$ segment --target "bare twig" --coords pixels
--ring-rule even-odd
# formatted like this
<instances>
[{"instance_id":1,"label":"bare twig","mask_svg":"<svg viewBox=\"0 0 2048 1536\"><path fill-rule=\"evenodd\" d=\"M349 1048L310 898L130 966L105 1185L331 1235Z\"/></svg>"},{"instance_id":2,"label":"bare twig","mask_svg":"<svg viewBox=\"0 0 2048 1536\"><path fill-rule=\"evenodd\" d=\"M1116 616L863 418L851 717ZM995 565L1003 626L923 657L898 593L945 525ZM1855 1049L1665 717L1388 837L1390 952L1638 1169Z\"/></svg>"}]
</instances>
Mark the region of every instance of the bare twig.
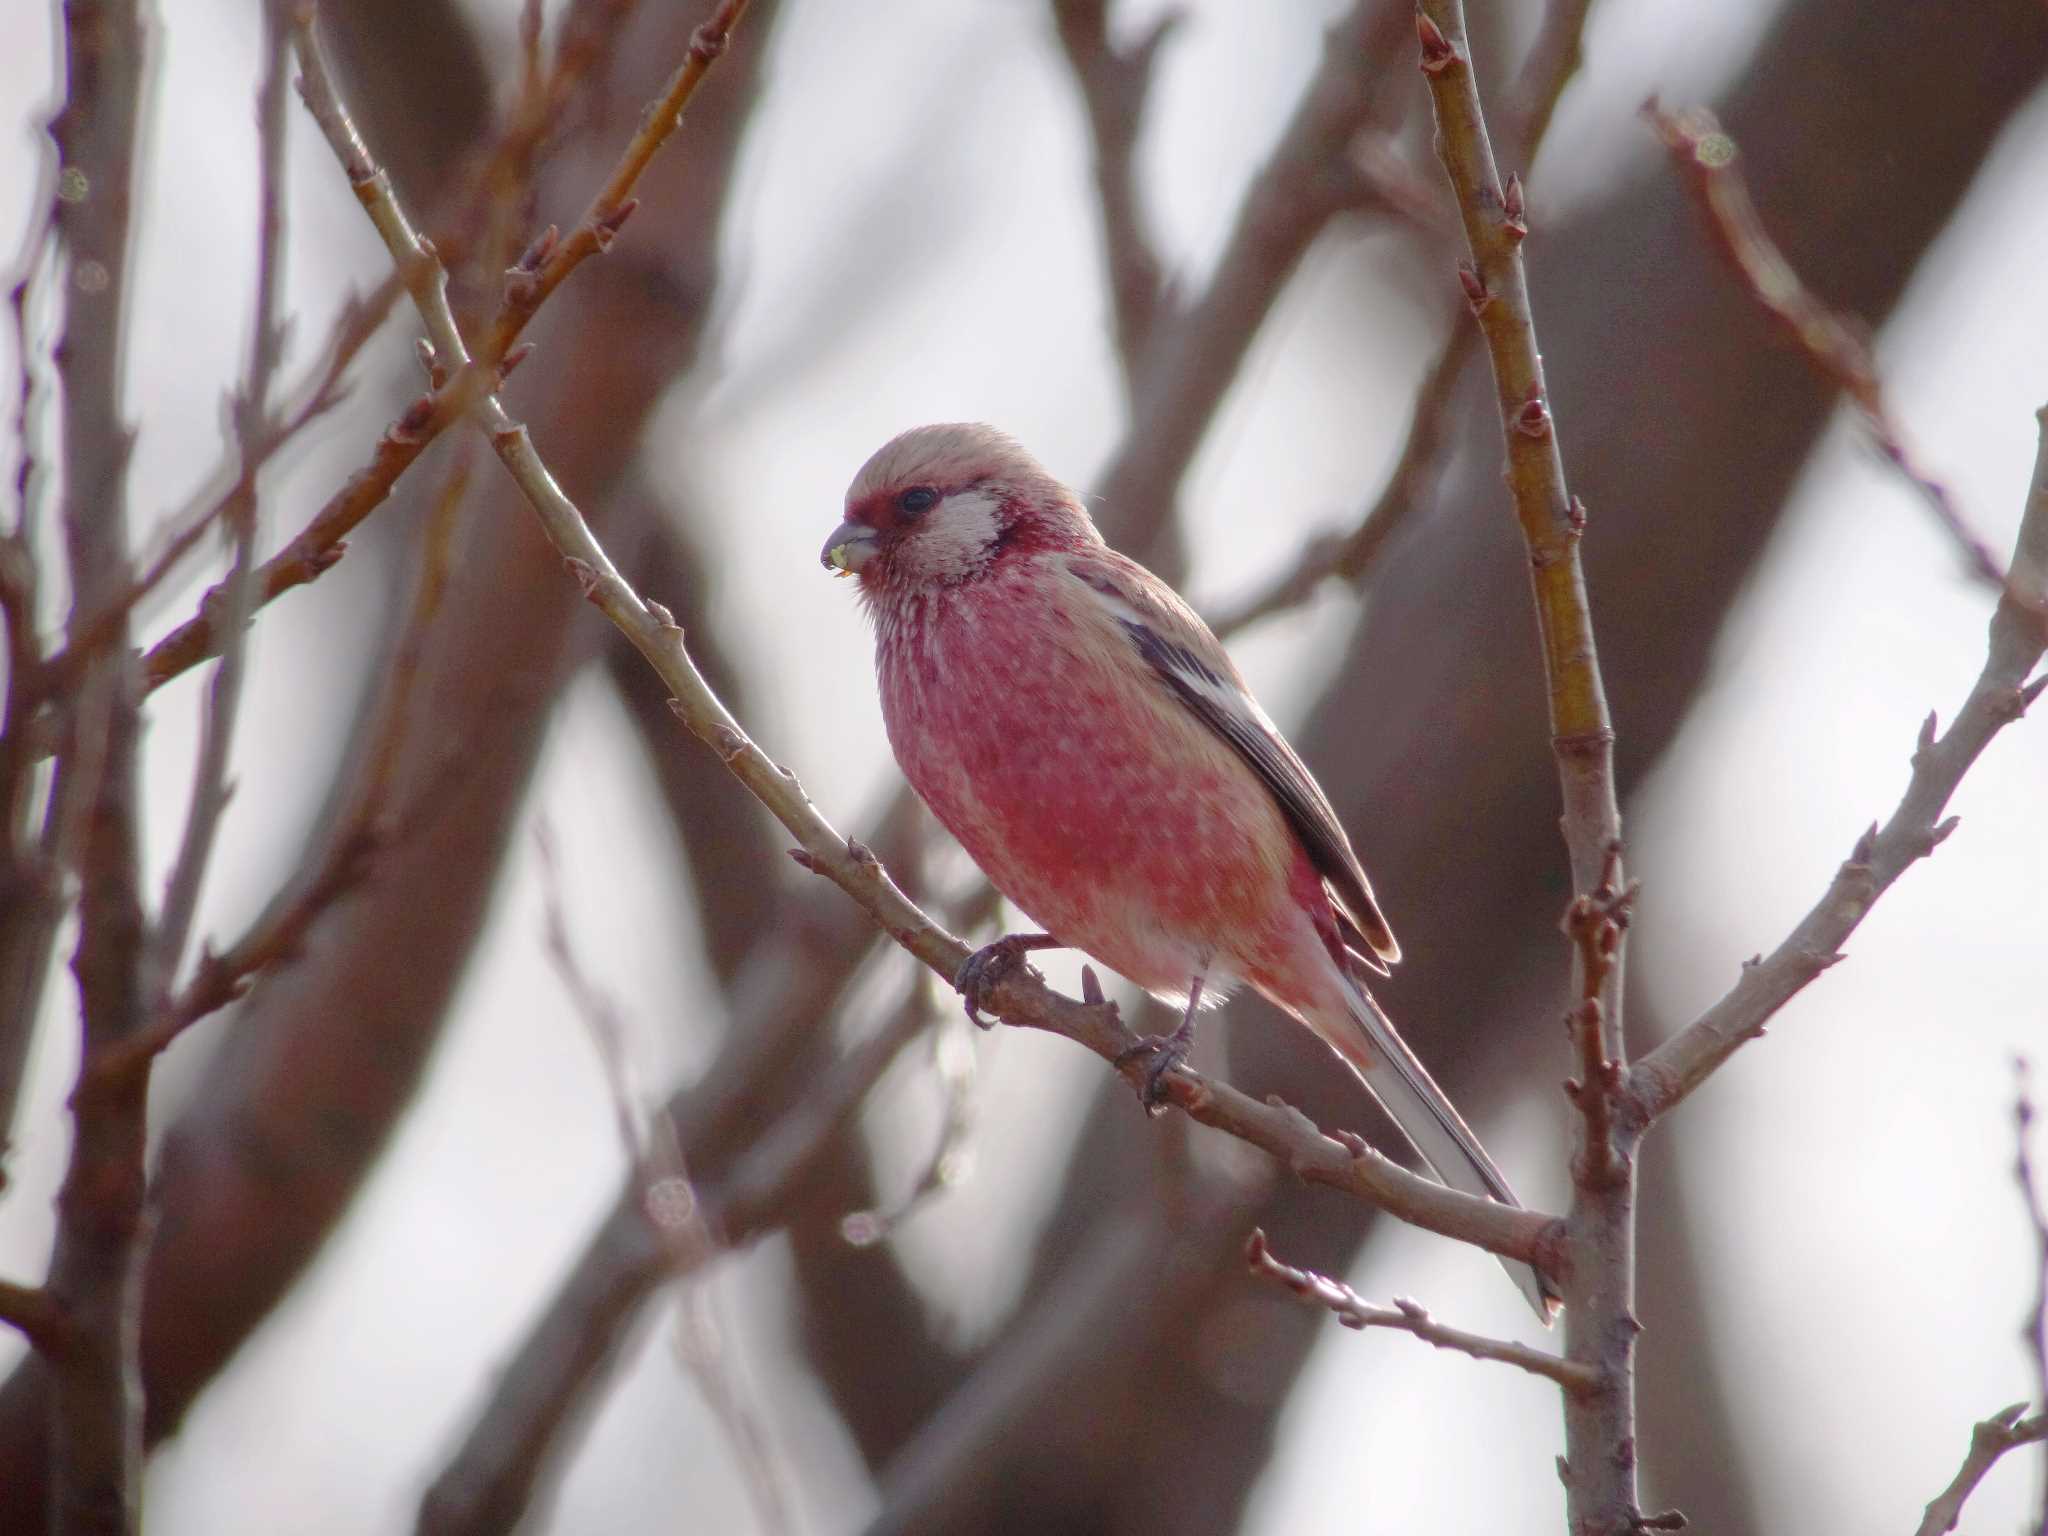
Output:
<instances>
[{"instance_id":1,"label":"bare twig","mask_svg":"<svg viewBox=\"0 0 2048 1536\"><path fill-rule=\"evenodd\" d=\"M1737 145L1705 107L1669 113L1652 98L1643 110L1706 212L1713 232L1746 289L1783 329L1810 365L1852 401L1879 451L1918 492L1975 575L1996 589L2004 590L2008 578L1986 540L1972 526L1946 487L1920 469L1907 448L1888 404L1863 322L1835 311L1809 289L1765 229L1741 173Z\"/></svg>"},{"instance_id":2,"label":"bare twig","mask_svg":"<svg viewBox=\"0 0 2048 1536\"><path fill-rule=\"evenodd\" d=\"M840 1230L847 1243L866 1248L887 1240L913 1215L933 1199L961 1184L972 1164L971 1151L980 1112L976 1062L967 1027L952 1010L934 1009L931 977L920 972L899 1007L908 1016L902 1026L929 1032L934 1071L942 1095L941 1124L933 1145L910 1189L887 1205L849 1212L841 1219Z\"/></svg>"},{"instance_id":3,"label":"bare twig","mask_svg":"<svg viewBox=\"0 0 2048 1536\"><path fill-rule=\"evenodd\" d=\"M591 71L608 53L628 6L610 5L597 16L575 10L538 100L523 97L484 168L461 216L433 242L445 261L458 260L475 239L464 232L487 210L497 208L530 178L535 159ZM300 536L264 566L257 607L319 576L340 559L347 535L388 496L393 483L460 412L434 410L417 401L391 427L378 455L323 507ZM259 468L344 398L346 372L406 290L394 272L367 295L350 299L338 313L319 359L285 395L291 403L266 427L255 456ZM125 594L81 630L82 639L52 657L41 675L45 696L72 676L81 654L105 643L108 622L152 592L225 513L249 453L238 443L235 459L210 473L181 509L164 520L174 533ZM212 629L225 595L218 585L203 596L199 616L152 649L148 683L153 689L216 653Z\"/></svg>"},{"instance_id":4,"label":"bare twig","mask_svg":"<svg viewBox=\"0 0 2048 1536\"><path fill-rule=\"evenodd\" d=\"M427 519L419 573L365 753L367 768L359 794L328 835L319 861L284 890L226 952L203 947L192 975L126 1048L139 1059L164 1051L190 1025L245 995L261 972L297 957L316 920L369 876L376 851L400 833L420 808L390 804L400 754L412 725L412 698L427 635L439 613L451 570L456 517L470 482L471 464L466 454L454 460Z\"/></svg>"},{"instance_id":5,"label":"bare twig","mask_svg":"<svg viewBox=\"0 0 2048 1536\"><path fill-rule=\"evenodd\" d=\"M1521 253L1529 228L1525 192L1516 176L1503 181L1496 166L1467 39L1461 0L1422 0L1416 14L1421 63L1434 105L1438 150L1458 204L1471 258L1459 274L1491 358L1511 496L1526 548L1541 640L1553 745L1563 800L1562 824L1576 897L1596 901L1587 927L1594 936L1574 957L1585 1079L1568 1232L1570 1275L1563 1278L1567 1358L1599 1377L1600 1391L1566 1396L1565 1406L1567 1519L1574 1531L1590 1536L1620 1536L1642 1527L1635 1459L1633 1146L1639 1127L1615 1124L1607 1086L1627 1065L1622 1016L1622 929L1599 926L1597 893L1624 891L1611 724L1579 554L1585 511L1569 492L1546 388Z\"/></svg>"},{"instance_id":6,"label":"bare twig","mask_svg":"<svg viewBox=\"0 0 2048 1536\"><path fill-rule=\"evenodd\" d=\"M270 396L285 344L282 306L288 39L282 0L266 0L264 7L265 73L258 93L259 183L257 286L248 361L231 413L243 465L225 506L235 554L225 586L226 637L201 722L201 741L187 818L145 964L145 985L153 1005L167 994L176 977L229 794L228 767L245 670L249 626L253 615L252 569L257 529L257 476L263 442L270 434Z\"/></svg>"},{"instance_id":7,"label":"bare twig","mask_svg":"<svg viewBox=\"0 0 2048 1536\"><path fill-rule=\"evenodd\" d=\"M2032 1159L2031 1138L2037 1113L2031 1094L2031 1069L2025 1057L2016 1060L2015 1130L2016 1148L2014 1169L2034 1244L2035 1295L2021 1334L2035 1373L2038 1401L2048 1405L2048 1210ZM2039 1486L2040 1501L2035 1522L2035 1536L2048 1536L2048 1467L2043 1468Z\"/></svg>"},{"instance_id":8,"label":"bare twig","mask_svg":"<svg viewBox=\"0 0 2048 1536\"><path fill-rule=\"evenodd\" d=\"M637 1085L628 1052L626 1020L615 998L594 979L578 954L569 930L554 835L545 818L535 827L543 907L543 945L599 1058L621 1143L648 1217L678 1274L703 1270L725 1247L707 1224L674 1121L665 1113L652 1114ZM677 1352L724 1431L744 1472L763 1530L773 1533L789 1530L788 1496L762 1420L723 1346L724 1330L705 1284L686 1284L677 1304Z\"/></svg>"},{"instance_id":9,"label":"bare twig","mask_svg":"<svg viewBox=\"0 0 2048 1536\"><path fill-rule=\"evenodd\" d=\"M43 660L38 618L41 578L36 551L45 476L37 458L36 407L45 392L39 390L30 311L52 259L54 155L45 154L42 194L23 244L8 302L17 359L14 434L19 453L12 523L0 536L0 623L4 623L6 667L4 695L0 695L0 911L7 915L0 923L0 1191L6 1187L5 1155L50 968L50 955L64 906L62 883L51 853L56 806L39 807L42 755L28 741Z\"/></svg>"},{"instance_id":10,"label":"bare twig","mask_svg":"<svg viewBox=\"0 0 2048 1536\"><path fill-rule=\"evenodd\" d=\"M625 1333L667 1270L651 1235L641 1179L629 1177L611 1211L521 1341L491 1401L437 1485L429 1508L523 1509L541 1472L538 1466L594 1387L611 1343ZM759 1107L809 1095L817 1077L804 1046L864 960L873 930L864 913L834 890L816 887L793 898L788 914L751 953L731 986L736 1012L721 1052L700 1080L673 1095L663 1111L690 1163L731 1165L734 1145L752 1143L759 1134ZM892 1041L875 1070L882 1071L922 1028L922 1014L898 1008L884 1032ZM875 832L877 844L892 851L907 843L916 818L898 804ZM452 1516L434 1530L503 1529L511 1517L471 1524Z\"/></svg>"},{"instance_id":11,"label":"bare twig","mask_svg":"<svg viewBox=\"0 0 2048 1536\"><path fill-rule=\"evenodd\" d=\"M1462 278L1493 364L1514 511L1527 544L1543 649L1555 750L1564 800L1564 824L1576 891L1585 895L1599 884L1620 831L1612 774L1613 731L1600 674L1578 548L1586 516L1570 495L1544 380L1520 250L1527 233L1525 195L1514 177L1503 183L1495 164L1463 30L1462 3L1424 4L1420 14L1423 68L1436 108L1439 147L1459 205L1473 264ZM1609 1054L1619 1058L1618 1041L1610 1041Z\"/></svg>"},{"instance_id":12,"label":"bare twig","mask_svg":"<svg viewBox=\"0 0 2048 1536\"><path fill-rule=\"evenodd\" d=\"M397 480L438 436L521 360L514 345L544 301L588 255L606 250L632 210L631 188L680 120L681 113L745 7L746 0L723 0L711 19L698 30L690 54L660 98L651 104L587 215L568 239L544 230L508 275L503 301L469 367L449 369L431 392L418 398L385 431L370 462L335 493L302 533L261 568L258 607L322 574L341 558L346 537L389 496ZM145 667L152 687L216 654L219 641L216 600L202 603L200 612L151 649ZM580 77L566 72L561 77L564 91Z\"/></svg>"},{"instance_id":13,"label":"bare twig","mask_svg":"<svg viewBox=\"0 0 2048 1536\"><path fill-rule=\"evenodd\" d=\"M1510 97L1510 152L1524 167L1533 165L1559 99L1583 62L1582 38L1592 0L1550 0L1537 34L1527 52Z\"/></svg>"},{"instance_id":14,"label":"bare twig","mask_svg":"<svg viewBox=\"0 0 2048 1536\"><path fill-rule=\"evenodd\" d=\"M623 1202L501 1378L503 1386L423 1500L417 1529L425 1536L476 1536L508 1528L527 1506L587 1378L618 1343L648 1295L663 1281L692 1274L715 1255L741 1246L781 1222L820 1157L915 1031L888 1031L856 1048L818 1079L800 1105L753 1139L748 1151L726 1175L695 1191L688 1218L716 1240L679 1247L672 1239L676 1216L650 1208L636 1176L634 1200ZM678 1138L690 1138L695 1127L678 1123Z\"/></svg>"},{"instance_id":15,"label":"bare twig","mask_svg":"<svg viewBox=\"0 0 2048 1536\"><path fill-rule=\"evenodd\" d=\"M1309 600L1327 579L1337 578L1360 590L1383 551L1423 506L1435 484L1447 445L1451 408L1478 335L1455 314L1446 326L1440 350L1417 391L1403 447L1381 493L1349 532L1311 540L1296 563L1259 591L1213 617L1212 628L1223 637ZM1525 165L1534 163L1557 101L1581 62L1581 35L1591 0L1552 0L1515 85L1511 154Z\"/></svg>"},{"instance_id":16,"label":"bare twig","mask_svg":"<svg viewBox=\"0 0 2048 1536\"><path fill-rule=\"evenodd\" d=\"M1393 471L1375 501L1350 531L1311 540L1296 563L1258 592L1211 618L1212 629L1225 638L1262 620L1308 601L1327 579L1340 578L1356 589L1362 588L1383 551L1424 504L1434 485L1448 441L1453 399L1473 350L1474 330L1454 322L1412 405L1408 432Z\"/></svg>"},{"instance_id":17,"label":"bare twig","mask_svg":"<svg viewBox=\"0 0 2048 1536\"><path fill-rule=\"evenodd\" d=\"M536 825L533 842L539 859L543 949L591 1043L603 1072L621 1146L629 1162L650 1185L663 1174L655 1168L656 1140L646 1124L646 1107L636 1085L626 1050L626 1027L615 998L592 978L573 945L562 895L558 852L552 825L543 817Z\"/></svg>"},{"instance_id":18,"label":"bare twig","mask_svg":"<svg viewBox=\"0 0 2048 1536\"><path fill-rule=\"evenodd\" d=\"M1630 1088L1643 1118L1654 1119L1682 1101L1746 1041L1756 1037L1781 1007L1842 956L1842 948L1877 900L1908 867L1934 850L1958 824L1943 813L1965 774L2000 731L2021 717L2048 680L2028 680L2040 663L2048 640L2036 617L2048 602L2048 408L2037 414L2042 434L2010 571L1990 623L1987 661L1948 730L1939 734L1933 713L1922 725L1905 794L1885 824L1866 829L1818 902L1769 956L1748 963L1736 985L1707 1012L1635 1065Z\"/></svg>"},{"instance_id":19,"label":"bare twig","mask_svg":"<svg viewBox=\"0 0 2048 1536\"><path fill-rule=\"evenodd\" d=\"M737 1462L760 1529L769 1536L784 1536L793 1529L788 1469L746 1379L744 1363L733 1358L727 1342L731 1333L719 1314L710 1275L683 1284L677 1303L674 1355L694 1381L725 1436ZM780 1225L783 1212L775 1211L761 1225Z\"/></svg>"},{"instance_id":20,"label":"bare twig","mask_svg":"<svg viewBox=\"0 0 2048 1536\"><path fill-rule=\"evenodd\" d=\"M1149 561L1170 577L1175 561L1153 548L1171 524L1177 487L1266 315L1313 239L1337 214L1375 202L1379 189L1359 173L1348 152L1353 140L1391 111L1391 93L1374 89L1397 56L1406 32L1406 6L1387 0L1359 0L1328 32L1323 61L1273 152L1246 190L1230 237L1207 289L1167 327L1156 331L1144 364L1130 430L1096 484L1113 540L1136 553L1152 550Z\"/></svg>"},{"instance_id":21,"label":"bare twig","mask_svg":"<svg viewBox=\"0 0 2048 1536\"><path fill-rule=\"evenodd\" d=\"M681 114L709 69L727 47L731 33L746 11L748 0L720 0L710 16L695 32L688 53L659 97L646 108L640 124L611 173L569 235L556 241L551 230L534 249L539 259L521 265L508 283L503 306L476 350L477 362L487 370L508 356L513 343L542 303L586 257L606 250L637 205L631 194L636 181L682 118Z\"/></svg>"},{"instance_id":22,"label":"bare twig","mask_svg":"<svg viewBox=\"0 0 2048 1536\"><path fill-rule=\"evenodd\" d=\"M2023 1419L2027 1405L2022 1403L2009 1406L1974 1426L1969 1450L1953 1481L1927 1505L1915 1536L1943 1536L1957 1528L1964 1504L1990 1470L2007 1451L2029 1444L2048 1442L2048 1412Z\"/></svg>"},{"instance_id":23,"label":"bare twig","mask_svg":"<svg viewBox=\"0 0 2048 1536\"><path fill-rule=\"evenodd\" d=\"M1437 1347L1462 1352L1474 1358L1508 1364L1556 1383L1568 1393L1587 1394L1599 1388L1599 1376L1589 1367L1516 1342L1495 1339L1438 1323L1418 1303L1399 1297L1389 1309L1366 1303L1352 1288L1328 1276L1286 1264L1272 1255L1263 1231L1255 1228L1246 1242L1245 1259L1254 1274L1277 1283L1306 1303L1327 1309L1342 1325L1357 1330L1384 1328L1406 1332Z\"/></svg>"},{"instance_id":24,"label":"bare twig","mask_svg":"<svg viewBox=\"0 0 2048 1536\"><path fill-rule=\"evenodd\" d=\"M160 548L125 590L72 631L76 637L48 661L40 677L40 692L47 698L73 680L84 660L107 643L113 624L136 608L197 548L207 532L227 518L246 478L261 470L309 426L337 407L347 396L346 377L355 360L385 320L402 289L394 276L368 297L352 297L341 307L319 356L286 392L284 409L257 425L253 442L245 441L239 429L232 437L229 457L207 474L179 508L160 520L171 531L162 537ZM225 584L217 584L202 597L201 613L211 619L228 599ZM273 585L272 565L265 568L258 606L292 584ZM153 689L176 674L151 671L147 684ZM199 649L179 671L199 663L215 652Z\"/></svg>"}]
</instances>

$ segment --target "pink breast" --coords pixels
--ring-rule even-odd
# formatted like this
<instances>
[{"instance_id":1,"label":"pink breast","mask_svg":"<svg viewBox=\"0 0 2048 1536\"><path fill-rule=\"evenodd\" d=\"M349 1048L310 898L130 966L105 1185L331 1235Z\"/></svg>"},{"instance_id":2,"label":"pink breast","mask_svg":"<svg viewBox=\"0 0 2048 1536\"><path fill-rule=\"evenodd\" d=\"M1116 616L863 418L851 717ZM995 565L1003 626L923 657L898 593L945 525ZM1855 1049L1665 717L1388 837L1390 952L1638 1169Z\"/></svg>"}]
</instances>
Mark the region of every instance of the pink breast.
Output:
<instances>
[{"instance_id":1,"label":"pink breast","mask_svg":"<svg viewBox=\"0 0 2048 1536\"><path fill-rule=\"evenodd\" d=\"M1071 618L1023 593L1005 593L1003 606L940 597L922 605L914 620L885 629L879 658L885 716L896 755L912 785L1003 894L1049 931L1146 988L1181 991L1206 952L1240 975L1253 964L1276 906L1281 906L1296 849L1271 799L1252 775L1137 664L1124 669L1075 645Z\"/></svg>"}]
</instances>

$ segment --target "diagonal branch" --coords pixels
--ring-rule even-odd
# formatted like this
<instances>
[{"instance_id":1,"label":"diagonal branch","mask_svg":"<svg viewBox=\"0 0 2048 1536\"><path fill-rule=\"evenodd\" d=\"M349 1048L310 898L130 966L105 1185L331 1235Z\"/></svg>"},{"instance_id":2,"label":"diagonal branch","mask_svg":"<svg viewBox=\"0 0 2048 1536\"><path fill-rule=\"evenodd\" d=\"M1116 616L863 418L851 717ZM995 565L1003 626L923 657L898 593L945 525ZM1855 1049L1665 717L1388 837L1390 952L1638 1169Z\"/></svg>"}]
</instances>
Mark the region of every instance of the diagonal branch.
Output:
<instances>
[{"instance_id":1,"label":"diagonal branch","mask_svg":"<svg viewBox=\"0 0 2048 1536\"><path fill-rule=\"evenodd\" d=\"M1653 98L1642 109L1704 209L1713 233L1752 298L1778 323L1813 369L1849 397L1882 455L1922 498L1975 575L1994 589L2003 589L2007 579L1987 541L1970 524L1946 486L1923 471L1911 456L1889 407L1864 324L1858 318L1837 313L1808 287L1764 227L1740 170L1738 148L1710 111L1699 107L1669 113Z\"/></svg>"},{"instance_id":2,"label":"diagonal branch","mask_svg":"<svg viewBox=\"0 0 2048 1536\"><path fill-rule=\"evenodd\" d=\"M1598 1389L1599 1375L1589 1367L1516 1342L1496 1339L1439 1323L1416 1302L1400 1297L1388 1309L1367 1303L1351 1287L1322 1274L1288 1265L1272 1255L1263 1230L1254 1229L1245 1246L1245 1260L1254 1274L1279 1284L1305 1303L1324 1308L1350 1329L1382 1328L1403 1331L1437 1347L1462 1352L1476 1359L1508 1364L1551 1381L1571 1394L1588 1394Z\"/></svg>"},{"instance_id":3,"label":"diagonal branch","mask_svg":"<svg viewBox=\"0 0 2048 1536\"><path fill-rule=\"evenodd\" d=\"M1957 1529L1965 1503L1985 1476L2008 1451L2030 1444L2048 1442L2048 1412L2022 1419L2027 1405L2021 1402L2004 1409L1973 1426L1970 1449L1952 1482L1927 1505L1915 1536L1942 1536Z\"/></svg>"},{"instance_id":4,"label":"diagonal branch","mask_svg":"<svg viewBox=\"0 0 2048 1536\"><path fill-rule=\"evenodd\" d=\"M480 394L496 387L524 356L515 344L543 303L588 256L606 251L635 206L630 192L654 156L681 121L681 115L744 9L747 0L722 0L711 19L698 30L688 57L646 112L585 217L566 241L551 227L540 234L508 274L504 299L469 367L452 369L387 428L370 461L335 494L301 533L260 569L259 607L289 589L315 579L341 558L346 537L389 496L394 485L442 431L461 418ZM145 667L152 688L218 652L222 622L219 596L210 591L198 614L151 648Z\"/></svg>"},{"instance_id":5,"label":"diagonal branch","mask_svg":"<svg viewBox=\"0 0 2048 1536\"><path fill-rule=\"evenodd\" d=\"M237 430L225 461L215 466L177 509L160 520L169 529L158 550L127 588L72 631L74 637L45 663L36 680L38 691L48 698L73 682L85 661L107 643L114 624L152 594L200 543L206 533L228 516L245 479L260 471L311 424L337 407L348 396L346 377L355 360L381 326L401 290L394 277L368 297L350 297L337 315L318 357L284 393L287 403L278 415L261 423L252 443ZM210 615L227 599L224 583L211 588L201 602ZM288 587L270 585L268 566L257 606ZM151 689L169 680L169 673L148 679ZM186 666L195 665L211 652L199 652Z\"/></svg>"},{"instance_id":6,"label":"diagonal branch","mask_svg":"<svg viewBox=\"0 0 2048 1536\"><path fill-rule=\"evenodd\" d=\"M463 1445L423 1498L417 1529L424 1536L478 1536L507 1529L530 1504L539 1481L564 1453L564 1434L581 1399L581 1386L602 1361L617 1350L643 1303L661 1283L695 1274L707 1262L781 1224L825 1151L899 1053L921 1031L922 1019L905 1009L895 1024L854 1049L820 1075L802 1101L768 1129L755 1135L747 1152L728 1170L698 1182L688 1218L716 1241L676 1243L673 1216L653 1208L654 1188L614 1211L539 1325L529 1333ZM678 1138L687 1142L694 1127L678 1125Z\"/></svg>"},{"instance_id":7,"label":"diagonal branch","mask_svg":"<svg viewBox=\"0 0 2048 1536\"><path fill-rule=\"evenodd\" d=\"M298 957L317 919L368 878L377 852L417 825L422 806L431 810L435 797L422 795L420 808L391 805L400 758L413 724L413 698L428 635L440 611L453 564L455 523L471 477L468 458L456 459L427 519L416 585L393 654L387 688L368 731L361 786L326 839L318 860L293 879L229 948L218 952L203 944L198 962L182 987L162 1003L149 1024L122 1048L138 1063L164 1051L192 1024L246 995L260 973Z\"/></svg>"},{"instance_id":8,"label":"diagonal branch","mask_svg":"<svg viewBox=\"0 0 2048 1536\"><path fill-rule=\"evenodd\" d=\"M283 0L264 0L264 72L257 100L259 142L257 287L248 361L231 413L242 466L224 503L233 549L232 566L224 586L227 634L202 716L200 748L185 826L145 961L145 987L153 1005L168 995L182 958L231 788L228 769L246 667L248 634L253 617L253 565L257 526L257 477L271 429L270 397L286 341L282 307L288 45Z\"/></svg>"},{"instance_id":9,"label":"diagonal branch","mask_svg":"<svg viewBox=\"0 0 2048 1536\"><path fill-rule=\"evenodd\" d=\"M1433 493L1448 445L1453 402L1477 335L1453 315L1439 351L1416 393L1403 446L1383 489L1349 532L1311 540L1295 564L1254 594L1239 600L1212 620L1212 628L1223 637L1309 600L1327 579L1337 578L1360 590L1382 553ZM1535 161L1556 104L1581 64L1581 36L1591 0L1552 0L1515 86L1511 154L1527 166Z\"/></svg>"},{"instance_id":10,"label":"diagonal branch","mask_svg":"<svg viewBox=\"0 0 2048 1536\"><path fill-rule=\"evenodd\" d=\"M1680 1103L1810 982L1841 958L1843 946L1881 895L1912 865L1939 845L1957 824L1943 813L1964 776L1998 733L2019 718L2048 683L2048 677L2027 681L2041 662L2048 638L2037 617L2048 604L2048 407L2038 413L2041 437L2012 565L1990 624L1987 661L1948 730L1938 735L1934 714L1923 723L1905 793L1888 820L1865 831L1821 898L1769 956L1748 963L1735 987L1698 1019L1633 1066L1630 1087L1642 1117L1653 1120Z\"/></svg>"},{"instance_id":11,"label":"diagonal branch","mask_svg":"<svg viewBox=\"0 0 2048 1536\"><path fill-rule=\"evenodd\" d=\"M1338 213L1377 201L1380 189L1356 172L1346 151L1359 134L1391 112L1390 92L1375 90L1397 55L1405 32L1404 6L1391 0L1358 0L1328 32L1323 61L1277 145L1244 193L1235 225L1207 288L1169 327L1156 332L1143 367L1130 429L1097 484L1115 543L1136 553L1154 550L1169 536L1176 490L1269 310L1313 240ZM1149 562L1170 578L1175 560L1154 553Z\"/></svg>"}]
</instances>

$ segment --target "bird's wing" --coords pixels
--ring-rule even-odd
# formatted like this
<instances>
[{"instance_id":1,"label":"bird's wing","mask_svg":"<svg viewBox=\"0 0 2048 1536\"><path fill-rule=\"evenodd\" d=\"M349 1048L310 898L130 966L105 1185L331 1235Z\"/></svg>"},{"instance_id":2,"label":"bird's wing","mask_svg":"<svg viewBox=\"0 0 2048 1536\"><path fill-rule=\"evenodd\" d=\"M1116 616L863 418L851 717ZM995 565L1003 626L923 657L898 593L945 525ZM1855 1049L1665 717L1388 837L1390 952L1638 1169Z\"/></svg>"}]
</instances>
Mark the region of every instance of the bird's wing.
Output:
<instances>
[{"instance_id":1,"label":"bird's wing","mask_svg":"<svg viewBox=\"0 0 2048 1536\"><path fill-rule=\"evenodd\" d=\"M1174 695L1251 766L1274 797L1332 892L1346 945L1368 966L1382 974L1401 953L1333 807L1309 771L1250 693L1219 641L1191 608L1143 568L1112 552L1065 555L1066 570L1084 586Z\"/></svg>"}]
</instances>

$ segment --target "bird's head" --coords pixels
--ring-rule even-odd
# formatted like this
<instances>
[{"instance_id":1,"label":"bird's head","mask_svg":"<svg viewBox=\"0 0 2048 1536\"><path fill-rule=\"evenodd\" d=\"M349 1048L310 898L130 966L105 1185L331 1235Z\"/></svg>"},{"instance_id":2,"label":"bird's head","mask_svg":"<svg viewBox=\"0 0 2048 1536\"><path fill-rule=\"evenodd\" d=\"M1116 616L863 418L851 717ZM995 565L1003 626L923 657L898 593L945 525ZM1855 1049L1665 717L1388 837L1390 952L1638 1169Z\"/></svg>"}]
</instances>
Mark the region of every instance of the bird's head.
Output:
<instances>
[{"instance_id":1,"label":"bird's head","mask_svg":"<svg viewBox=\"0 0 2048 1536\"><path fill-rule=\"evenodd\" d=\"M1100 537L1078 499L1013 439L992 427L975 424L940 424L912 429L891 440L865 463L847 492L844 519L827 540L820 560L837 574L856 574L868 596L963 582L984 574L1006 556L1050 548L1073 548L1100 543Z\"/></svg>"}]
</instances>

